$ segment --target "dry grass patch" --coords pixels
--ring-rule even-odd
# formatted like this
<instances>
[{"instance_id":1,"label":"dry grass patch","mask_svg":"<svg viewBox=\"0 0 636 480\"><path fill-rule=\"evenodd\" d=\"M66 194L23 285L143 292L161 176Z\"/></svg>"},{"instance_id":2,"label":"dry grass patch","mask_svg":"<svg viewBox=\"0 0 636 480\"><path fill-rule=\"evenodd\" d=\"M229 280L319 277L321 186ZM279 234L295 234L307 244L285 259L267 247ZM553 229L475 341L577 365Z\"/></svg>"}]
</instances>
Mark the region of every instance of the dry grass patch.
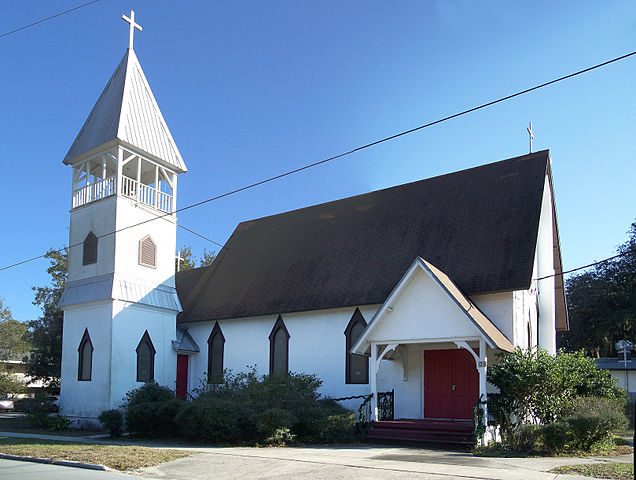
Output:
<instances>
[{"instance_id":1,"label":"dry grass patch","mask_svg":"<svg viewBox=\"0 0 636 480\"><path fill-rule=\"evenodd\" d=\"M634 477L634 463L599 463L601 464L581 465L575 465L563 466L552 469L549 473L564 474L571 474L588 476L598 478L618 480L632 480Z\"/></svg>"},{"instance_id":2,"label":"dry grass patch","mask_svg":"<svg viewBox=\"0 0 636 480\"><path fill-rule=\"evenodd\" d=\"M72 461L103 465L116 470L132 470L156 465L192 455L193 452L176 450L133 446L107 445L80 443L61 441L0 437L0 453L12 455Z\"/></svg>"}]
</instances>

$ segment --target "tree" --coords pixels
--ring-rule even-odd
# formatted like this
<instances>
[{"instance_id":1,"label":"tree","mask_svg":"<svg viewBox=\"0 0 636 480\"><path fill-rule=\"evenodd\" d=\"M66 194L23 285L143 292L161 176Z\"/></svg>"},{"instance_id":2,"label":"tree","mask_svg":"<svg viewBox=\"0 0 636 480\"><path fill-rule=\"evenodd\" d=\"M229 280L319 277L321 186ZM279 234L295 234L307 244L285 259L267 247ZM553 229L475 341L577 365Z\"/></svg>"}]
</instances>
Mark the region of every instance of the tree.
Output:
<instances>
[{"instance_id":1,"label":"tree","mask_svg":"<svg viewBox=\"0 0 636 480\"><path fill-rule=\"evenodd\" d=\"M625 339L635 342L636 335L636 221L629 228L629 239L622 245L618 247L618 258L596 265L592 269L568 279L566 285L570 327L569 332L560 332L557 337L559 348L572 352L583 348L591 357L610 356L614 353L614 345L618 340Z\"/></svg>"},{"instance_id":2,"label":"tree","mask_svg":"<svg viewBox=\"0 0 636 480\"><path fill-rule=\"evenodd\" d=\"M191 247L183 245L179 250L179 258L174 261L178 271L190 270L196 268L196 257L192 256ZM178 260L178 264L176 263Z\"/></svg>"},{"instance_id":3,"label":"tree","mask_svg":"<svg viewBox=\"0 0 636 480\"><path fill-rule=\"evenodd\" d=\"M177 271L191 270L192 269L197 268L197 257L192 254L191 247L184 245L180 247L179 254L179 261ZM203 257L198 262L200 267L211 265L217 254L213 251L209 251L204 248ZM175 265L177 268L177 260L175 260Z\"/></svg>"},{"instance_id":4,"label":"tree","mask_svg":"<svg viewBox=\"0 0 636 480\"><path fill-rule=\"evenodd\" d=\"M63 328L63 313L58 304L67 281L68 269L68 248L61 251L49 250L45 256L50 259L50 265L47 271L51 276L51 286L41 287L33 287L35 298L33 304L41 306L42 310L42 316L29 322L30 335L34 347L28 360L27 365L28 374L35 378L46 380L56 387L61 371L62 336Z\"/></svg>"},{"instance_id":5,"label":"tree","mask_svg":"<svg viewBox=\"0 0 636 480\"><path fill-rule=\"evenodd\" d=\"M208 250L204 248L203 253L203 257L200 259L199 266L210 266L216 257L216 255L215 251L208 251Z\"/></svg>"},{"instance_id":6,"label":"tree","mask_svg":"<svg viewBox=\"0 0 636 480\"><path fill-rule=\"evenodd\" d=\"M31 345L28 335L28 325L13 319L11 312L3 303L3 301L0 297L0 360L4 361L9 360L22 360L25 355L30 351Z\"/></svg>"}]
</instances>

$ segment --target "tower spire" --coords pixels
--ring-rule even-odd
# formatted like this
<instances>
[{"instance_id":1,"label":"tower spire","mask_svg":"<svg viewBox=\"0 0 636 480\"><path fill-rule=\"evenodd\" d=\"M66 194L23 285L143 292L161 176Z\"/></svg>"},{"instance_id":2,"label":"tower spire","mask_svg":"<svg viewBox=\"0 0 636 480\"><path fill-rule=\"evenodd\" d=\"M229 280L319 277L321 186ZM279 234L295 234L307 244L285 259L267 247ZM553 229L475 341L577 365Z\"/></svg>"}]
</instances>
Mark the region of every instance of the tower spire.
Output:
<instances>
[{"instance_id":1,"label":"tower spire","mask_svg":"<svg viewBox=\"0 0 636 480\"><path fill-rule=\"evenodd\" d=\"M122 19L128 23L129 23L129 49L131 50L133 49L133 45L134 29L139 29L137 30L142 31L142 27L135 22L135 12L131 8L130 17L128 17L124 14L122 14Z\"/></svg>"}]
</instances>

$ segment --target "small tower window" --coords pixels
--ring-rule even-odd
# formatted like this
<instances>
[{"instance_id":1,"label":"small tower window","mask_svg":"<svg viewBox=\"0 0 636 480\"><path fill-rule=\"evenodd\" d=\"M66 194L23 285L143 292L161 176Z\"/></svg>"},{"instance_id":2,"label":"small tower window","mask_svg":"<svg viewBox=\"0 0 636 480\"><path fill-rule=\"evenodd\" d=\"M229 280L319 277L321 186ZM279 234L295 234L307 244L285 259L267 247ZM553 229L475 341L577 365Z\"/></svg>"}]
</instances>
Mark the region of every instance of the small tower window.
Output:
<instances>
[{"instance_id":1,"label":"small tower window","mask_svg":"<svg viewBox=\"0 0 636 480\"><path fill-rule=\"evenodd\" d=\"M93 346L87 329L86 328L78 349L78 381L91 381L92 367L92 362Z\"/></svg>"},{"instance_id":2,"label":"small tower window","mask_svg":"<svg viewBox=\"0 0 636 480\"><path fill-rule=\"evenodd\" d=\"M156 352L153 345L147 330L146 330L136 349L137 355L137 382L148 382L154 380L154 357Z\"/></svg>"},{"instance_id":3,"label":"small tower window","mask_svg":"<svg viewBox=\"0 0 636 480\"><path fill-rule=\"evenodd\" d=\"M139 264L146 267L156 268L156 245L150 236L145 236L139 243Z\"/></svg>"},{"instance_id":4,"label":"small tower window","mask_svg":"<svg viewBox=\"0 0 636 480\"><path fill-rule=\"evenodd\" d=\"M86 237L83 243L83 265L93 264L97 262L97 256L98 238L91 230Z\"/></svg>"},{"instance_id":5,"label":"small tower window","mask_svg":"<svg viewBox=\"0 0 636 480\"><path fill-rule=\"evenodd\" d=\"M215 384L221 383L223 379L223 360L225 339L217 321L208 339L208 382Z\"/></svg>"},{"instance_id":6,"label":"small tower window","mask_svg":"<svg viewBox=\"0 0 636 480\"><path fill-rule=\"evenodd\" d=\"M357 307L345 330L346 342L346 375L345 382L348 384L367 384L369 373L369 361L367 357L363 355L352 354L350 351L366 327L367 325L359 309Z\"/></svg>"},{"instance_id":7,"label":"small tower window","mask_svg":"<svg viewBox=\"0 0 636 480\"><path fill-rule=\"evenodd\" d=\"M290 336L280 314L269 336L270 344L270 374L286 374L289 370L289 365L288 361L289 355L289 340Z\"/></svg>"}]
</instances>

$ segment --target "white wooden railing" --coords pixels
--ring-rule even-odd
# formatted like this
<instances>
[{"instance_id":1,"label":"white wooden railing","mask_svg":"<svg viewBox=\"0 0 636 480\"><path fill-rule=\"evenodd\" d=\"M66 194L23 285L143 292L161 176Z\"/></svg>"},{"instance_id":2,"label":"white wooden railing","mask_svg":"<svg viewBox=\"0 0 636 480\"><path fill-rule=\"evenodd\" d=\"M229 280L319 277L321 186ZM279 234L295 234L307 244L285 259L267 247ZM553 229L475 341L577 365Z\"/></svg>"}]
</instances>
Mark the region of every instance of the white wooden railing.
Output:
<instances>
[{"instance_id":1,"label":"white wooden railing","mask_svg":"<svg viewBox=\"0 0 636 480\"><path fill-rule=\"evenodd\" d=\"M72 200L72 208L76 208L86 204L116 194L116 176L112 176L102 180L75 190L74 189Z\"/></svg>"},{"instance_id":2,"label":"white wooden railing","mask_svg":"<svg viewBox=\"0 0 636 480\"><path fill-rule=\"evenodd\" d=\"M167 213L172 212L172 195L160 191L154 188L139 182L129 177L123 176L121 185L120 194ZM116 177L112 176L105 179L78 189L73 192L72 203L72 208L76 208L112 195L116 194Z\"/></svg>"},{"instance_id":3,"label":"white wooden railing","mask_svg":"<svg viewBox=\"0 0 636 480\"><path fill-rule=\"evenodd\" d=\"M172 212L172 196L147 185L140 183L133 179L123 175L122 180L121 194L130 198L132 198L144 204L155 208L164 212Z\"/></svg>"}]
</instances>

